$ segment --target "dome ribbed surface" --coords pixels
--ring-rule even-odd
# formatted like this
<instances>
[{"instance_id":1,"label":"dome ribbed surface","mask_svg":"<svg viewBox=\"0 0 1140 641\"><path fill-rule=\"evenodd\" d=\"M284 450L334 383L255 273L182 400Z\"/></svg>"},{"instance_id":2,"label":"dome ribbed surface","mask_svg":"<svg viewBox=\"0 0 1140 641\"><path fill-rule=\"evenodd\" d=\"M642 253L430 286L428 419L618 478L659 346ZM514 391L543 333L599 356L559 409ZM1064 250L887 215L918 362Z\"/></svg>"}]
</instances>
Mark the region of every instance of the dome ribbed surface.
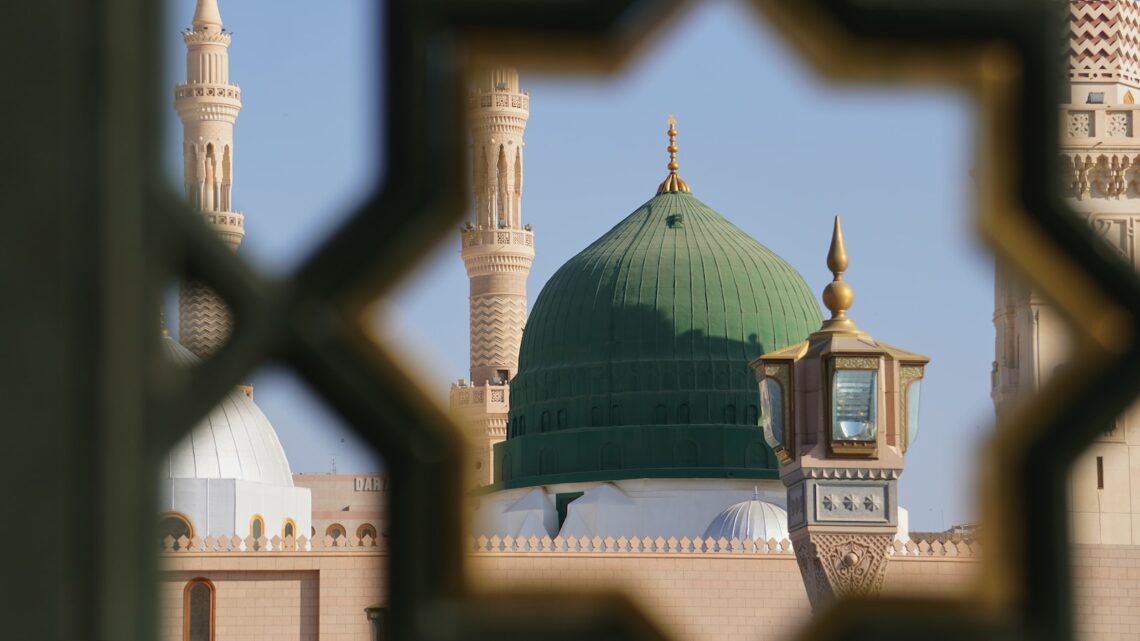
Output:
<instances>
[{"instance_id":1,"label":"dome ribbed surface","mask_svg":"<svg viewBox=\"0 0 1140 641\"><path fill-rule=\"evenodd\" d=\"M161 478L235 479L288 487L293 487L292 475L286 455L270 422L253 400L236 387L226 395L197 426L167 453L161 469ZM172 338L163 338L162 343L165 354L170 361L181 366L188 366L198 363L200 359Z\"/></svg>"},{"instance_id":2,"label":"dome ribbed surface","mask_svg":"<svg viewBox=\"0 0 1140 641\"><path fill-rule=\"evenodd\" d=\"M729 541L738 540L761 540L766 542L772 539L778 542L788 538L786 511L775 505L753 498L754 499L732 505L714 518L701 538L725 539Z\"/></svg>"},{"instance_id":3,"label":"dome ribbed surface","mask_svg":"<svg viewBox=\"0 0 1140 641\"><path fill-rule=\"evenodd\" d=\"M822 323L817 301L798 271L689 193L662 193L654 197L561 267L542 289L523 333L518 374L512 381L508 439L497 454L502 481L511 486L585 478L604 479L661 476L772 476L776 464L756 427L758 396L748 362L762 354L803 340Z\"/></svg>"}]
</instances>

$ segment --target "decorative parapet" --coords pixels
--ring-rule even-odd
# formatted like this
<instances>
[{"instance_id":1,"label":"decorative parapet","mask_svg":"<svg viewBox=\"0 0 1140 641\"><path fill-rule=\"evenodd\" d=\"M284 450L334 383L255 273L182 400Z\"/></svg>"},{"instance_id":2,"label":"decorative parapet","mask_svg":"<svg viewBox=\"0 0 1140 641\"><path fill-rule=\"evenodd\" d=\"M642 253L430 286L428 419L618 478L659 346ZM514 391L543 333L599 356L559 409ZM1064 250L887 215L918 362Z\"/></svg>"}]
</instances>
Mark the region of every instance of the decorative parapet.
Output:
<instances>
[{"instance_id":1,"label":"decorative parapet","mask_svg":"<svg viewBox=\"0 0 1140 641\"><path fill-rule=\"evenodd\" d=\"M1067 105L1061 108L1060 152L1066 173L1062 179L1068 188L1067 195L1080 199L1090 198L1123 199L1140 197L1140 190L1137 186L1137 168L1140 161L1140 128L1137 124L1139 105Z\"/></svg>"},{"instance_id":2,"label":"decorative parapet","mask_svg":"<svg viewBox=\"0 0 1140 641\"><path fill-rule=\"evenodd\" d=\"M627 554L717 554L779 555L793 558L792 544L789 540L733 539L671 538L582 537L578 538L548 537L480 537L468 540L467 551L475 553L604 553ZM930 542L924 541L904 543L895 540L889 555L896 557L940 557L975 558L981 555L980 545L977 541L942 542L938 541Z\"/></svg>"},{"instance_id":3,"label":"decorative parapet","mask_svg":"<svg viewBox=\"0 0 1140 641\"><path fill-rule=\"evenodd\" d=\"M450 405L453 410L468 413L473 412L483 414L506 414L509 410L509 386L492 384L475 386L453 384L450 393Z\"/></svg>"},{"instance_id":4,"label":"decorative parapet","mask_svg":"<svg viewBox=\"0 0 1140 641\"><path fill-rule=\"evenodd\" d=\"M528 247L533 247L533 232L528 230L510 229L465 229L462 233L462 248L477 247L493 247L514 245Z\"/></svg>"},{"instance_id":5,"label":"decorative parapet","mask_svg":"<svg viewBox=\"0 0 1140 641\"><path fill-rule=\"evenodd\" d=\"M519 93L498 91L490 92L475 91L467 95L467 105L469 109L488 108L496 107L529 110L529 93L524 91Z\"/></svg>"},{"instance_id":6,"label":"decorative parapet","mask_svg":"<svg viewBox=\"0 0 1140 641\"><path fill-rule=\"evenodd\" d=\"M239 212L205 211L200 213L208 226L212 228L219 237L236 249L245 235L243 214Z\"/></svg>"},{"instance_id":7,"label":"decorative parapet","mask_svg":"<svg viewBox=\"0 0 1140 641\"><path fill-rule=\"evenodd\" d=\"M329 551L370 551L387 552L387 542L385 538L373 539L367 535L363 537L347 536L336 538L329 537L310 539L303 535L296 538L290 536L283 539L276 535L271 538L262 537L258 540L251 537L216 537L212 536L188 538L184 536L175 539L167 535L162 541L162 552L169 554L196 553L221 553L250 552L255 553Z\"/></svg>"},{"instance_id":8,"label":"decorative parapet","mask_svg":"<svg viewBox=\"0 0 1140 641\"><path fill-rule=\"evenodd\" d=\"M214 97L219 98L227 98L240 102L241 94L240 86L229 84L195 83L181 84L176 85L175 94L176 98Z\"/></svg>"},{"instance_id":9,"label":"decorative parapet","mask_svg":"<svg viewBox=\"0 0 1140 641\"><path fill-rule=\"evenodd\" d=\"M709 555L759 555L795 558L790 540L688 538L586 537L480 537L466 539L465 552L479 554L622 554L655 555L678 554ZM162 552L171 555L191 553L234 553L351 552L369 551L388 553L387 540L346 536L335 539L328 536L311 540L306 536L281 538L277 536L255 540L251 537L181 537L176 540L168 536L162 541ZM907 558L951 558L976 559L981 557L981 547L977 541L923 541L902 543L896 540L889 552L892 557Z\"/></svg>"},{"instance_id":10,"label":"decorative parapet","mask_svg":"<svg viewBox=\"0 0 1140 641\"><path fill-rule=\"evenodd\" d=\"M216 44L228 47L231 43L232 38L232 34L224 31L220 32L198 31L189 30L182 33L184 42L188 45L193 44Z\"/></svg>"}]
</instances>

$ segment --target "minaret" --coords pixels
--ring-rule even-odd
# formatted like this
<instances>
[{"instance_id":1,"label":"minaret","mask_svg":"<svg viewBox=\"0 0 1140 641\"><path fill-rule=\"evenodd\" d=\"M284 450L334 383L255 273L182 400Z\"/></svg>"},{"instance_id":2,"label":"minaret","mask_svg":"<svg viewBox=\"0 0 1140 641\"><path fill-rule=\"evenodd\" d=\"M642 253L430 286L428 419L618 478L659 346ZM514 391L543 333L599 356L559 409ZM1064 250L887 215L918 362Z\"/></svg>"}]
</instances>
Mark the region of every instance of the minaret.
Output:
<instances>
[{"instance_id":1,"label":"minaret","mask_svg":"<svg viewBox=\"0 0 1140 641\"><path fill-rule=\"evenodd\" d=\"M496 68L476 73L468 100L468 121L471 134L475 214L461 232L461 254L470 282L470 384L462 381L451 388L451 407L465 426L476 450L472 466L479 484L492 482L492 446L505 439L509 399L509 382L518 370L518 355L527 312L526 280L534 257L533 235L529 225L522 224L521 201L523 178L523 137L529 114L529 96L519 88L518 72L514 69Z\"/></svg>"},{"instance_id":2,"label":"minaret","mask_svg":"<svg viewBox=\"0 0 1140 641\"><path fill-rule=\"evenodd\" d=\"M1140 57L1134 45L1140 37L1140 4L1130 1L1077 0L1069 3L1070 87L1068 102L1061 106L1059 139L1063 173L1060 178L1068 203L1128 264L1140 269L1136 230L1140 223L1140 169L1135 162L1140 155L1140 110L1135 100L1140 96ZM1067 361L1071 348L1068 332L1057 308L999 264L996 271L995 304L996 351L992 374L992 395L999 418L1038 392ZM1070 480L1070 505L1073 539L1075 543L1140 544L1140 434L1140 415L1136 406L1120 418L1076 462Z\"/></svg>"},{"instance_id":3,"label":"minaret","mask_svg":"<svg viewBox=\"0 0 1140 641\"><path fill-rule=\"evenodd\" d=\"M244 235L244 220L242 214L234 210L231 197L233 180L233 127L241 107L240 89L228 80L228 49L232 36L224 31L216 0L198 0L191 29L182 34L187 48L187 77L185 83L175 86L175 107L183 124L184 185L190 206L201 214L205 222L236 252ZM179 321L180 341L199 357L206 358L222 345L230 333L232 320L229 311L214 291L202 283L186 282L181 287Z\"/></svg>"}]
</instances>

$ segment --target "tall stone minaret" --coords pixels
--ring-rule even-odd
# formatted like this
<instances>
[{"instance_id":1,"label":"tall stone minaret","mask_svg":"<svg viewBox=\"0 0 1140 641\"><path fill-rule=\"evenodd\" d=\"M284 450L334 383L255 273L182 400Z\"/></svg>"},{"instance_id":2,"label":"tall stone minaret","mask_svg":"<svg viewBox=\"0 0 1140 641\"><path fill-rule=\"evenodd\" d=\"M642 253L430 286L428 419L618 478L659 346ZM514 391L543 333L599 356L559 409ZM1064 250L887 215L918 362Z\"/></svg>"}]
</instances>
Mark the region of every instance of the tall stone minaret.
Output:
<instances>
[{"instance_id":1,"label":"tall stone minaret","mask_svg":"<svg viewBox=\"0 0 1140 641\"><path fill-rule=\"evenodd\" d=\"M468 121L471 133L473 177L475 199L474 220L467 223L461 233L462 256L470 282L470 383L462 381L451 388L451 408L466 428L474 446L473 472L480 485L492 482L492 445L505 439L509 399L509 381L517 373L520 344L527 313L526 281L534 256L533 235L529 225L523 225L521 211L523 176L523 137L529 114L529 96L519 88L518 72L513 69L497 68L476 73L468 100Z\"/></svg>"},{"instance_id":2,"label":"tall stone minaret","mask_svg":"<svg viewBox=\"0 0 1140 641\"><path fill-rule=\"evenodd\" d=\"M174 105L183 124L184 187L191 207L200 212L207 224L236 251L244 235L244 219L241 213L234 210L231 197L233 180L233 127L241 108L240 89L230 82L228 74L228 49L232 36L224 31L216 0L198 0L191 29L182 35L187 48L187 77L185 83L176 86ZM181 287L179 321L180 341L199 357L206 358L223 344L230 332L232 320L228 309L213 290L201 283L187 282Z\"/></svg>"},{"instance_id":3,"label":"tall stone minaret","mask_svg":"<svg viewBox=\"0 0 1140 641\"><path fill-rule=\"evenodd\" d=\"M1070 89L1068 102L1061 106L1060 150L1065 172L1060 178L1070 206L1134 268L1140 268L1136 231L1140 221L1140 111L1136 102L1140 95L1140 51L1134 45L1140 38L1140 4L1130 0L1075 0L1069 3ZM1140 406L1133 406L1078 459L1070 479L1070 507L1073 537L1076 543L1140 544ZM1065 364L1070 352L1069 337L1058 312L1051 303L1013 277L999 263L995 291L996 354L992 374L992 395L999 417L1036 392Z\"/></svg>"}]
</instances>

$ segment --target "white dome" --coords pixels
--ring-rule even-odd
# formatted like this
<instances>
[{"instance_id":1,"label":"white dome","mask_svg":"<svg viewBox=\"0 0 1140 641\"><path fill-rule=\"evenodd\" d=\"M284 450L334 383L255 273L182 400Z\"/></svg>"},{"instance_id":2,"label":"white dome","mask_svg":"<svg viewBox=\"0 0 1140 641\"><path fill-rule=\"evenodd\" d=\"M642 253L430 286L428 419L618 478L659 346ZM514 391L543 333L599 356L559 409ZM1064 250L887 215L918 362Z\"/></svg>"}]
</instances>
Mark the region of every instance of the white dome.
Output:
<instances>
[{"instance_id":1,"label":"white dome","mask_svg":"<svg viewBox=\"0 0 1140 641\"><path fill-rule=\"evenodd\" d=\"M759 500L758 492L754 492L753 498L730 506L713 519L704 533L703 538L734 540L758 540L767 541L771 539L780 541L788 538L787 521L787 514L785 510L773 504Z\"/></svg>"},{"instance_id":2,"label":"white dome","mask_svg":"<svg viewBox=\"0 0 1140 641\"><path fill-rule=\"evenodd\" d=\"M159 477L173 479L234 479L289 487L293 487L292 474L284 451L271 424L256 404L242 390L235 388L221 400L205 419L168 452ZM167 358L180 365L187 366L198 362L199 358L170 337L162 340Z\"/></svg>"}]
</instances>

